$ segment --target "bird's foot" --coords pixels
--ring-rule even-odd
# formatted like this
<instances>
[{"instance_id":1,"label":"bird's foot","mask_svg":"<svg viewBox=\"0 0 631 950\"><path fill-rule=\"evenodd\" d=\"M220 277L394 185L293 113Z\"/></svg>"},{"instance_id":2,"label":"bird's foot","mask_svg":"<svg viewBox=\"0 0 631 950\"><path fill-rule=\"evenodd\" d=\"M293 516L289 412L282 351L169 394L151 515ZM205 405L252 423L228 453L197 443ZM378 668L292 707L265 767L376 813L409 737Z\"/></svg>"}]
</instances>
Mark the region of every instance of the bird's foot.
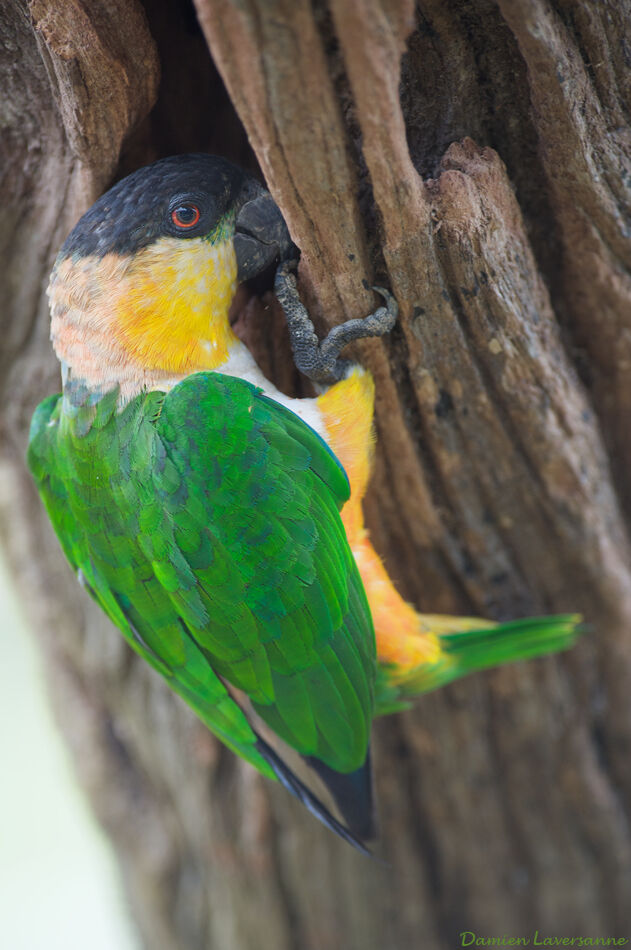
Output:
<instances>
[{"instance_id":1,"label":"bird's foot","mask_svg":"<svg viewBox=\"0 0 631 950\"><path fill-rule=\"evenodd\" d=\"M299 371L316 383L332 384L343 378L352 362L339 357L341 350L352 341L367 337L381 336L391 330L398 316L398 306L391 293L380 287L372 287L374 291L383 297L386 304L363 318L351 319L331 329L321 342L316 335L312 321L298 294L296 278L294 272L296 261L286 261L280 264L276 272L274 290L286 316L295 364Z\"/></svg>"}]
</instances>

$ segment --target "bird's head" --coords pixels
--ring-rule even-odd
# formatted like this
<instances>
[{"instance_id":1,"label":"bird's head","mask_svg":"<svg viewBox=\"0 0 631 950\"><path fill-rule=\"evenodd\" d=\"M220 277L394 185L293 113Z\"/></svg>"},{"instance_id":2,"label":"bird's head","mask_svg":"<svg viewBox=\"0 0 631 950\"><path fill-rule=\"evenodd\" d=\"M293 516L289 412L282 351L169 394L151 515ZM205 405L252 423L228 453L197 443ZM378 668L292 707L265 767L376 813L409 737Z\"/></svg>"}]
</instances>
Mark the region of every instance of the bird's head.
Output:
<instances>
[{"instance_id":1,"label":"bird's head","mask_svg":"<svg viewBox=\"0 0 631 950\"><path fill-rule=\"evenodd\" d=\"M170 157L134 172L106 192L78 222L61 249L50 281L51 333L56 353L73 375L95 388L136 379L139 386L147 375L177 376L203 369L216 369L226 360L233 338L227 317L237 284L263 273L274 262L295 252L280 211L267 191L256 180L224 159L201 154Z\"/></svg>"}]
</instances>

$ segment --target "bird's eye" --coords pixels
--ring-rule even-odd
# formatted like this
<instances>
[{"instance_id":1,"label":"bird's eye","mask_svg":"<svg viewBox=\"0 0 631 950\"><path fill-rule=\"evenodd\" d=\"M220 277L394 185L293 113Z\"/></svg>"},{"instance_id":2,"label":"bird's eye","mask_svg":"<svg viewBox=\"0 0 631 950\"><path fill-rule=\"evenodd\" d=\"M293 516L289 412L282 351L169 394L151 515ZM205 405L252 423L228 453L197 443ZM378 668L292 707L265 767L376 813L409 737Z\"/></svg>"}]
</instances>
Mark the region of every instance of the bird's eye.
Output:
<instances>
[{"instance_id":1,"label":"bird's eye","mask_svg":"<svg viewBox=\"0 0 631 950\"><path fill-rule=\"evenodd\" d=\"M175 226L180 229L189 229L195 226L200 219L200 211L198 207L191 203L183 203L174 208L171 212L171 219Z\"/></svg>"}]
</instances>

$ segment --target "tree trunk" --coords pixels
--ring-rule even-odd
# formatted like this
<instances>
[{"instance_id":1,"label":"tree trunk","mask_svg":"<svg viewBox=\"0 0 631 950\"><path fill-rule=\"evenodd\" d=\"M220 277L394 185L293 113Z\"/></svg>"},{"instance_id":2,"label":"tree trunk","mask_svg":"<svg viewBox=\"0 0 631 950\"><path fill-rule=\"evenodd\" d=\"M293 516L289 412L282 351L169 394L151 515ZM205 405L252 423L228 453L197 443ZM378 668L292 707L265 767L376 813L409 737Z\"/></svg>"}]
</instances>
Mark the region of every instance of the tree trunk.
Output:
<instances>
[{"instance_id":1,"label":"tree trunk","mask_svg":"<svg viewBox=\"0 0 631 950\"><path fill-rule=\"evenodd\" d=\"M116 848L140 930L150 950L325 950L335 948L452 950L468 930L480 936L628 936L631 925L631 553L629 541L631 439L631 2L623 0L419 0L291 0L196 0L201 32L192 8L167 2L13 0L0 10L3 80L2 193L2 533L45 651L56 710L87 791ZM301 249L300 288L322 327L372 309L372 283L392 288L402 314L390 337L357 345L355 354L376 375L378 453L366 510L372 537L405 596L426 611L478 614L500 619L551 611L582 610L593 629L570 654L472 677L418 701L413 710L375 724L375 754L383 862L365 860L325 831L283 791L228 754L139 659L81 591L62 558L23 463L28 421L38 400L59 388L43 290L56 251L76 218L115 177L164 154L210 150L262 171ZM245 305L237 323L269 375L290 392L299 389L279 312L271 299Z\"/></svg>"}]
</instances>

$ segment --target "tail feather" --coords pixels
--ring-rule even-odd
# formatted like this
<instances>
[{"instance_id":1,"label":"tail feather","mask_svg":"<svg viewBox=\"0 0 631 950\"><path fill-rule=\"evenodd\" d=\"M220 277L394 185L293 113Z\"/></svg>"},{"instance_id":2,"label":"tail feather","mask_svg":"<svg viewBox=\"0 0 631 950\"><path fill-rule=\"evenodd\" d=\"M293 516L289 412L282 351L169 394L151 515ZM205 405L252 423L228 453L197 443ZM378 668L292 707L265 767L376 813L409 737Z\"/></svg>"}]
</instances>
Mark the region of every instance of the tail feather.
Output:
<instances>
[{"instance_id":1,"label":"tail feather","mask_svg":"<svg viewBox=\"0 0 631 950\"><path fill-rule=\"evenodd\" d=\"M303 804L319 821L365 856L372 857L371 853L358 836L335 818L324 805L298 778L272 748L259 735L256 744L257 750L270 766L283 786Z\"/></svg>"},{"instance_id":2,"label":"tail feather","mask_svg":"<svg viewBox=\"0 0 631 950\"><path fill-rule=\"evenodd\" d=\"M523 619L497 625L486 629L472 630L464 633L454 632L442 634L440 638L441 647L446 654L456 660L463 673L490 668L504 663L536 657L569 648L583 630L580 616L575 614Z\"/></svg>"},{"instance_id":3,"label":"tail feather","mask_svg":"<svg viewBox=\"0 0 631 950\"><path fill-rule=\"evenodd\" d=\"M441 618L441 629L436 634L439 647L438 657L435 661L407 669L393 665L382 665L379 672L377 714L384 714L395 710L412 697L433 690L470 673L496 667L504 664L533 658L568 649L586 629L579 614L568 614L518 620L501 624L493 624L481 621L479 628L468 618Z\"/></svg>"},{"instance_id":4,"label":"tail feather","mask_svg":"<svg viewBox=\"0 0 631 950\"><path fill-rule=\"evenodd\" d=\"M351 832L363 841L372 840L377 836L374 807L371 763L369 750L364 763L360 768L350 773L341 773L332 769L320 760L310 756L305 758L310 767L316 772L331 793L339 810Z\"/></svg>"}]
</instances>

